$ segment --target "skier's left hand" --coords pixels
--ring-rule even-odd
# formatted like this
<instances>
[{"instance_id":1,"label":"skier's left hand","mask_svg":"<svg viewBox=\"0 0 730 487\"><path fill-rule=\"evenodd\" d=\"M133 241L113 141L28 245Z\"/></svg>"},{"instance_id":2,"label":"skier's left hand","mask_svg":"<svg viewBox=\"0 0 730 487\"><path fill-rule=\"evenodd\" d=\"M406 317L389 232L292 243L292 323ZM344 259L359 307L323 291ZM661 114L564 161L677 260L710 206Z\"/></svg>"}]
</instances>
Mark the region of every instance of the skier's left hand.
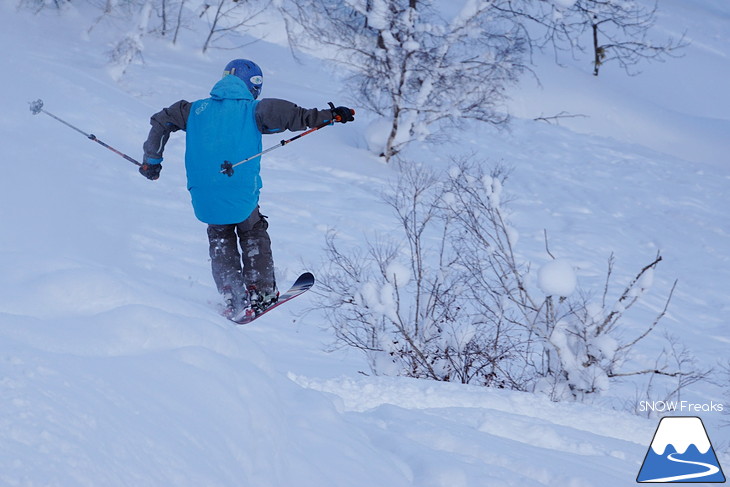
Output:
<instances>
[{"instance_id":1,"label":"skier's left hand","mask_svg":"<svg viewBox=\"0 0 730 487\"><path fill-rule=\"evenodd\" d=\"M333 118L336 122L345 123L349 121L354 121L354 115L355 111L353 109L343 106L336 107L330 102L331 109Z\"/></svg>"}]
</instances>

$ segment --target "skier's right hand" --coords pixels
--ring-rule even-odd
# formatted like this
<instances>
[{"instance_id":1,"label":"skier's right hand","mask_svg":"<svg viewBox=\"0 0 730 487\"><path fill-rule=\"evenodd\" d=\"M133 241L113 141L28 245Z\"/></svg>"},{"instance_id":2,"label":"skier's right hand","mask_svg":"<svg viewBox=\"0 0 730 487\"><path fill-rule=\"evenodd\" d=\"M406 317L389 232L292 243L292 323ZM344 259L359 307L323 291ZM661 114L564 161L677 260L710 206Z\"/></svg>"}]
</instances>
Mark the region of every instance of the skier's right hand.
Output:
<instances>
[{"instance_id":1,"label":"skier's right hand","mask_svg":"<svg viewBox=\"0 0 730 487\"><path fill-rule=\"evenodd\" d=\"M140 166L139 171L143 176L150 180L156 180L159 178L160 172L162 168L162 159L153 159L143 158L144 163Z\"/></svg>"}]
</instances>

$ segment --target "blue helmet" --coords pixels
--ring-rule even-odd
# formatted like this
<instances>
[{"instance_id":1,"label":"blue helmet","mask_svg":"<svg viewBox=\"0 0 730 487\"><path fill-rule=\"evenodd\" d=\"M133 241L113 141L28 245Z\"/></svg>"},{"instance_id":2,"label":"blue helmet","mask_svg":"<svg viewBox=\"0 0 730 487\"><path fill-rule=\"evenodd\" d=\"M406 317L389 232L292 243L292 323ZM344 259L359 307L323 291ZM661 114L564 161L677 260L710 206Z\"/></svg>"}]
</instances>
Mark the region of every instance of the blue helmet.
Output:
<instances>
[{"instance_id":1,"label":"blue helmet","mask_svg":"<svg viewBox=\"0 0 730 487\"><path fill-rule=\"evenodd\" d=\"M254 98L256 100L261 92L263 81L263 74L259 66L252 61L244 59L235 59L227 64L224 70L223 76L230 75L234 75L241 79L246 84Z\"/></svg>"}]
</instances>

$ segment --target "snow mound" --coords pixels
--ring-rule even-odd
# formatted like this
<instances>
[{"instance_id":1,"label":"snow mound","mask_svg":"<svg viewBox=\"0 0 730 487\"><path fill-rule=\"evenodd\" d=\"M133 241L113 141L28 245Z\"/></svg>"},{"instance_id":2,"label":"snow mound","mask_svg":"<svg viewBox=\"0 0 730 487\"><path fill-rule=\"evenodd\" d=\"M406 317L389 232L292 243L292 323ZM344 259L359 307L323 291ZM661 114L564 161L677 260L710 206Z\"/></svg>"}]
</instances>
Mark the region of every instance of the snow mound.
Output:
<instances>
[{"instance_id":1,"label":"snow mound","mask_svg":"<svg viewBox=\"0 0 730 487\"><path fill-rule=\"evenodd\" d=\"M538 274L538 284L541 290L548 296L568 297L575 291L577 284L577 277L570 263L564 260L558 259L549 262L540 267Z\"/></svg>"}]
</instances>

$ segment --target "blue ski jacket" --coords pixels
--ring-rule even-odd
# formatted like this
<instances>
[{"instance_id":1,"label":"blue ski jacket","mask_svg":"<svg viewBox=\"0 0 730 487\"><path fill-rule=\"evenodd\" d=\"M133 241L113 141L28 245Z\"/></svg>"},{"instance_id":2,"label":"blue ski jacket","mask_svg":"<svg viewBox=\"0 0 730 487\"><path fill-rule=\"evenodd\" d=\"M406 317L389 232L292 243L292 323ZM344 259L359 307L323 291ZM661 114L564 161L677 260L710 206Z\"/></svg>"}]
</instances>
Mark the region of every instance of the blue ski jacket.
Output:
<instances>
[{"instance_id":1,"label":"blue ski jacket","mask_svg":"<svg viewBox=\"0 0 730 487\"><path fill-rule=\"evenodd\" d=\"M262 134L272 134L286 130L299 131L332 120L332 110L304 109L288 101L277 99L255 100L243 81L231 75L224 77L213 86L209 97L190 103L182 99L152 116L150 122L152 127L144 146L144 163L157 164L162 162L164 149L171 133L181 129L186 131L185 165L187 176L187 185L196 217L203 222L210 224L236 224L245 220L258 206L262 181L260 175L260 156L236 167L232 176L221 173L221 164L227 161L233 164L260 152L262 148Z\"/></svg>"},{"instance_id":2,"label":"blue ski jacket","mask_svg":"<svg viewBox=\"0 0 730 487\"><path fill-rule=\"evenodd\" d=\"M225 76L213 87L210 98L196 101L192 105L187 119L185 164L187 175L187 183L196 217L201 221L211 224L238 223L246 219L257 206L262 182L260 176L260 156L237 167L231 177L221 173L221 164L225 161L235 163L262 151L262 138L255 121L255 108L257 104L244 82L234 76Z\"/></svg>"}]
</instances>

